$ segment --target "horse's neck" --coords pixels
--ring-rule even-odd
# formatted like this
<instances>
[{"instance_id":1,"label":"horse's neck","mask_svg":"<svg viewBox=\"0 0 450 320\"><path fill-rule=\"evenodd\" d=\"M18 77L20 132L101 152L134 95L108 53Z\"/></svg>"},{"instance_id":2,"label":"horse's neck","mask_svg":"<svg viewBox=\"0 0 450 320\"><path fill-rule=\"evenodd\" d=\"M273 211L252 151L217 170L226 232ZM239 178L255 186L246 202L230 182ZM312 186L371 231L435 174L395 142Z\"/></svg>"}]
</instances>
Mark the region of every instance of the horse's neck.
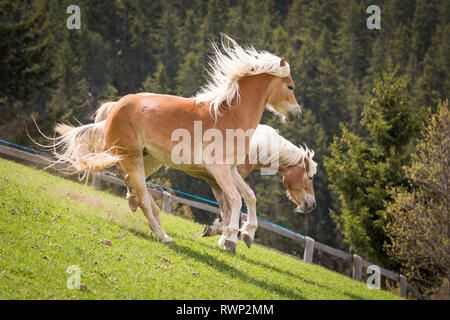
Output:
<instances>
[{"instance_id":1,"label":"horse's neck","mask_svg":"<svg viewBox=\"0 0 450 320\"><path fill-rule=\"evenodd\" d=\"M269 168L272 166L269 164L264 164L259 161L259 158L256 164L249 164L249 158L248 154L245 160L245 163L238 166L238 170L240 174L244 179L252 172L256 170L259 170L263 168ZM282 175L283 176L285 174L283 170L278 169L277 173Z\"/></svg>"},{"instance_id":2,"label":"horse's neck","mask_svg":"<svg viewBox=\"0 0 450 320\"><path fill-rule=\"evenodd\" d=\"M259 125L256 130L251 140L249 154L258 160L258 166L267 167L271 165L266 165L261 162L262 158L264 158L264 163L276 156L278 157L279 165L286 166L296 165L303 155L300 149L288 140L277 133L276 130L268 126L263 125ZM278 147L278 154L273 155L272 150L276 151L276 149L272 149L272 143L275 143ZM265 154L261 154L264 150Z\"/></svg>"},{"instance_id":3,"label":"horse's neck","mask_svg":"<svg viewBox=\"0 0 450 320\"><path fill-rule=\"evenodd\" d=\"M280 143L281 147L279 161L280 161L280 165L287 166L292 166L298 163L303 156L304 156L301 150L291 142L288 140L280 136Z\"/></svg>"},{"instance_id":4,"label":"horse's neck","mask_svg":"<svg viewBox=\"0 0 450 320\"><path fill-rule=\"evenodd\" d=\"M224 117L232 118L236 122L236 127L246 130L250 128L256 128L260 121L268 99L268 91L271 80L273 80L273 76L265 74L254 76L246 76L239 80L239 87L240 99L236 101L236 104L232 106L231 111L224 114Z\"/></svg>"}]
</instances>

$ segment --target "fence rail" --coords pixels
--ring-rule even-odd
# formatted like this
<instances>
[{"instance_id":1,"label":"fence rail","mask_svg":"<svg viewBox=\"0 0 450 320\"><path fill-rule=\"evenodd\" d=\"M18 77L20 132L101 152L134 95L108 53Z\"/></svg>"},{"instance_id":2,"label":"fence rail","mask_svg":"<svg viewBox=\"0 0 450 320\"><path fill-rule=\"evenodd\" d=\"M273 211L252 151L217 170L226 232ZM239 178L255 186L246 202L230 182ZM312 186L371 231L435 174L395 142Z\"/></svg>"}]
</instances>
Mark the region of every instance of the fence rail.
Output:
<instances>
[{"instance_id":1,"label":"fence rail","mask_svg":"<svg viewBox=\"0 0 450 320\"><path fill-rule=\"evenodd\" d=\"M362 281L363 268L367 268L373 264L365 260L356 254L353 254L334 248L288 229L275 224L267 220L258 217L258 225L262 228L298 242L304 245L304 254L303 259L305 262L312 263L315 250L321 251L348 262L352 263L352 278L358 281ZM193 200L174 195L166 191L158 190L154 188L148 188L149 192L154 196L162 199L162 210L171 213L172 209L172 201L187 205L199 209L216 214L220 214L220 208ZM8 146L0 145L0 155L43 166L47 166L51 164L51 160L43 156ZM428 299L428 297L422 294L415 288L409 284L405 276L396 273L390 270L377 266L383 276L391 280L400 282L399 291L399 295L406 298L409 291L419 299ZM96 179L117 185L126 186L123 180L107 174L97 174ZM62 169L61 166L56 165L55 169ZM247 217L247 213L242 213L243 218Z\"/></svg>"}]
</instances>

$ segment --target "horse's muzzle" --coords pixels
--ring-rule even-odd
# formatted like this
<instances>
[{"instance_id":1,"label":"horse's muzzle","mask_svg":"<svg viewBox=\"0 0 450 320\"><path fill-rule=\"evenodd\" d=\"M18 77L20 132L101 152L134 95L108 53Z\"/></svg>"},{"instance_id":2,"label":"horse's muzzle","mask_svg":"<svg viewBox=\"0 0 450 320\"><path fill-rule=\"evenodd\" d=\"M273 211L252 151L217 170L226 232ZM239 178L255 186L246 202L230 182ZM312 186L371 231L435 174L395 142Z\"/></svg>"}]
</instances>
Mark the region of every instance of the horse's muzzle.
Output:
<instances>
[{"instance_id":1,"label":"horse's muzzle","mask_svg":"<svg viewBox=\"0 0 450 320\"><path fill-rule=\"evenodd\" d=\"M304 214L312 212L315 209L316 205L316 201L314 196L307 195L300 205L297 206L296 210L297 212L306 213Z\"/></svg>"},{"instance_id":2,"label":"horse's muzzle","mask_svg":"<svg viewBox=\"0 0 450 320\"><path fill-rule=\"evenodd\" d=\"M302 112L302 111L299 105L298 105L290 108L287 114L287 120L289 121L293 121L297 119L301 116Z\"/></svg>"}]
</instances>

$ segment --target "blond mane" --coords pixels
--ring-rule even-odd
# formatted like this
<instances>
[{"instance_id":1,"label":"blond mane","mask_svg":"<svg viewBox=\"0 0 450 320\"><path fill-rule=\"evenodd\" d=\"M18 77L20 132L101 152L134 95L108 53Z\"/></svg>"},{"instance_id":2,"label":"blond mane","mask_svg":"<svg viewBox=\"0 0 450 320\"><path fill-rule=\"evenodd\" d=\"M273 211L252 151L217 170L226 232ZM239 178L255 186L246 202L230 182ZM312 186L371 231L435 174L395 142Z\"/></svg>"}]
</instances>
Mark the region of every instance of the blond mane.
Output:
<instances>
[{"instance_id":1,"label":"blond mane","mask_svg":"<svg viewBox=\"0 0 450 320\"><path fill-rule=\"evenodd\" d=\"M314 155L314 151L305 146L297 146L278 134L276 130L269 126L260 124L257 127L250 141L249 156L250 159L259 159L260 162L265 164L272 163L278 163L287 166L300 165L301 167L308 168L308 172L305 173L308 178L312 178L317 172L317 164L313 159ZM268 145L269 142L278 144L279 154L271 154ZM276 161L275 157L278 157L278 161Z\"/></svg>"},{"instance_id":2,"label":"blond mane","mask_svg":"<svg viewBox=\"0 0 450 320\"><path fill-rule=\"evenodd\" d=\"M235 41L223 33L221 36L221 43L222 51L215 43L211 43L214 54L209 64L210 69L206 70L211 78L201 90L194 97L197 102L206 102L211 101L210 106L210 112L214 119L221 115L219 108L225 102L229 108L232 101L236 96L239 100L239 79L247 75L256 75L266 73L279 77L287 77L290 73L290 67L287 63L283 66L280 65L280 58L268 52L255 50L252 46L245 48L238 45Z\"/></svg>"}]
</instances>

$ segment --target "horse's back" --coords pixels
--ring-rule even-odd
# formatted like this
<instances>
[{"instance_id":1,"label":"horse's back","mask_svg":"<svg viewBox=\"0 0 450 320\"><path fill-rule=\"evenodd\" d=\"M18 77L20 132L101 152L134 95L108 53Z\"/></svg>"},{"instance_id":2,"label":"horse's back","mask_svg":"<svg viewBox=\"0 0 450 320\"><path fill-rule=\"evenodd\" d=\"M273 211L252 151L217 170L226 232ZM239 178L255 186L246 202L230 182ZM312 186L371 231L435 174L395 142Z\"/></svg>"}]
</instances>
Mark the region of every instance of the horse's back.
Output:
<instances>
[{"instance_id":1,"label":"horse's back","mask_svg":"<svg viewBox=\"0 0 450 320\"><path fill-rule=\"evenodd\" d=\"M107 122L112 124L120 122L129 122L136 123L148 116L164 109L165 113L175 108L192 108L192 106L195 102L191 99L175 96L163 94L145 93L138 93L136 94L129 94L124 96L116 102L108 117ZM162 117L159 121L163 121Z\"/></svg>"},{"instance_id":2,"label":"horse's back","mask_svg":"<svg viewBox=\"0 0 450 320\"><path fill-rule=\"evenodd\" d=\"M117 102L117 107L122 108L148 108L161 107L165 108L178 107L182 105L191 106L195 104L195 102L192 98L188 98L165 94L147 93L139 93L135 94L130 94L123 97Z\"/></svg>"}]
</instances>

